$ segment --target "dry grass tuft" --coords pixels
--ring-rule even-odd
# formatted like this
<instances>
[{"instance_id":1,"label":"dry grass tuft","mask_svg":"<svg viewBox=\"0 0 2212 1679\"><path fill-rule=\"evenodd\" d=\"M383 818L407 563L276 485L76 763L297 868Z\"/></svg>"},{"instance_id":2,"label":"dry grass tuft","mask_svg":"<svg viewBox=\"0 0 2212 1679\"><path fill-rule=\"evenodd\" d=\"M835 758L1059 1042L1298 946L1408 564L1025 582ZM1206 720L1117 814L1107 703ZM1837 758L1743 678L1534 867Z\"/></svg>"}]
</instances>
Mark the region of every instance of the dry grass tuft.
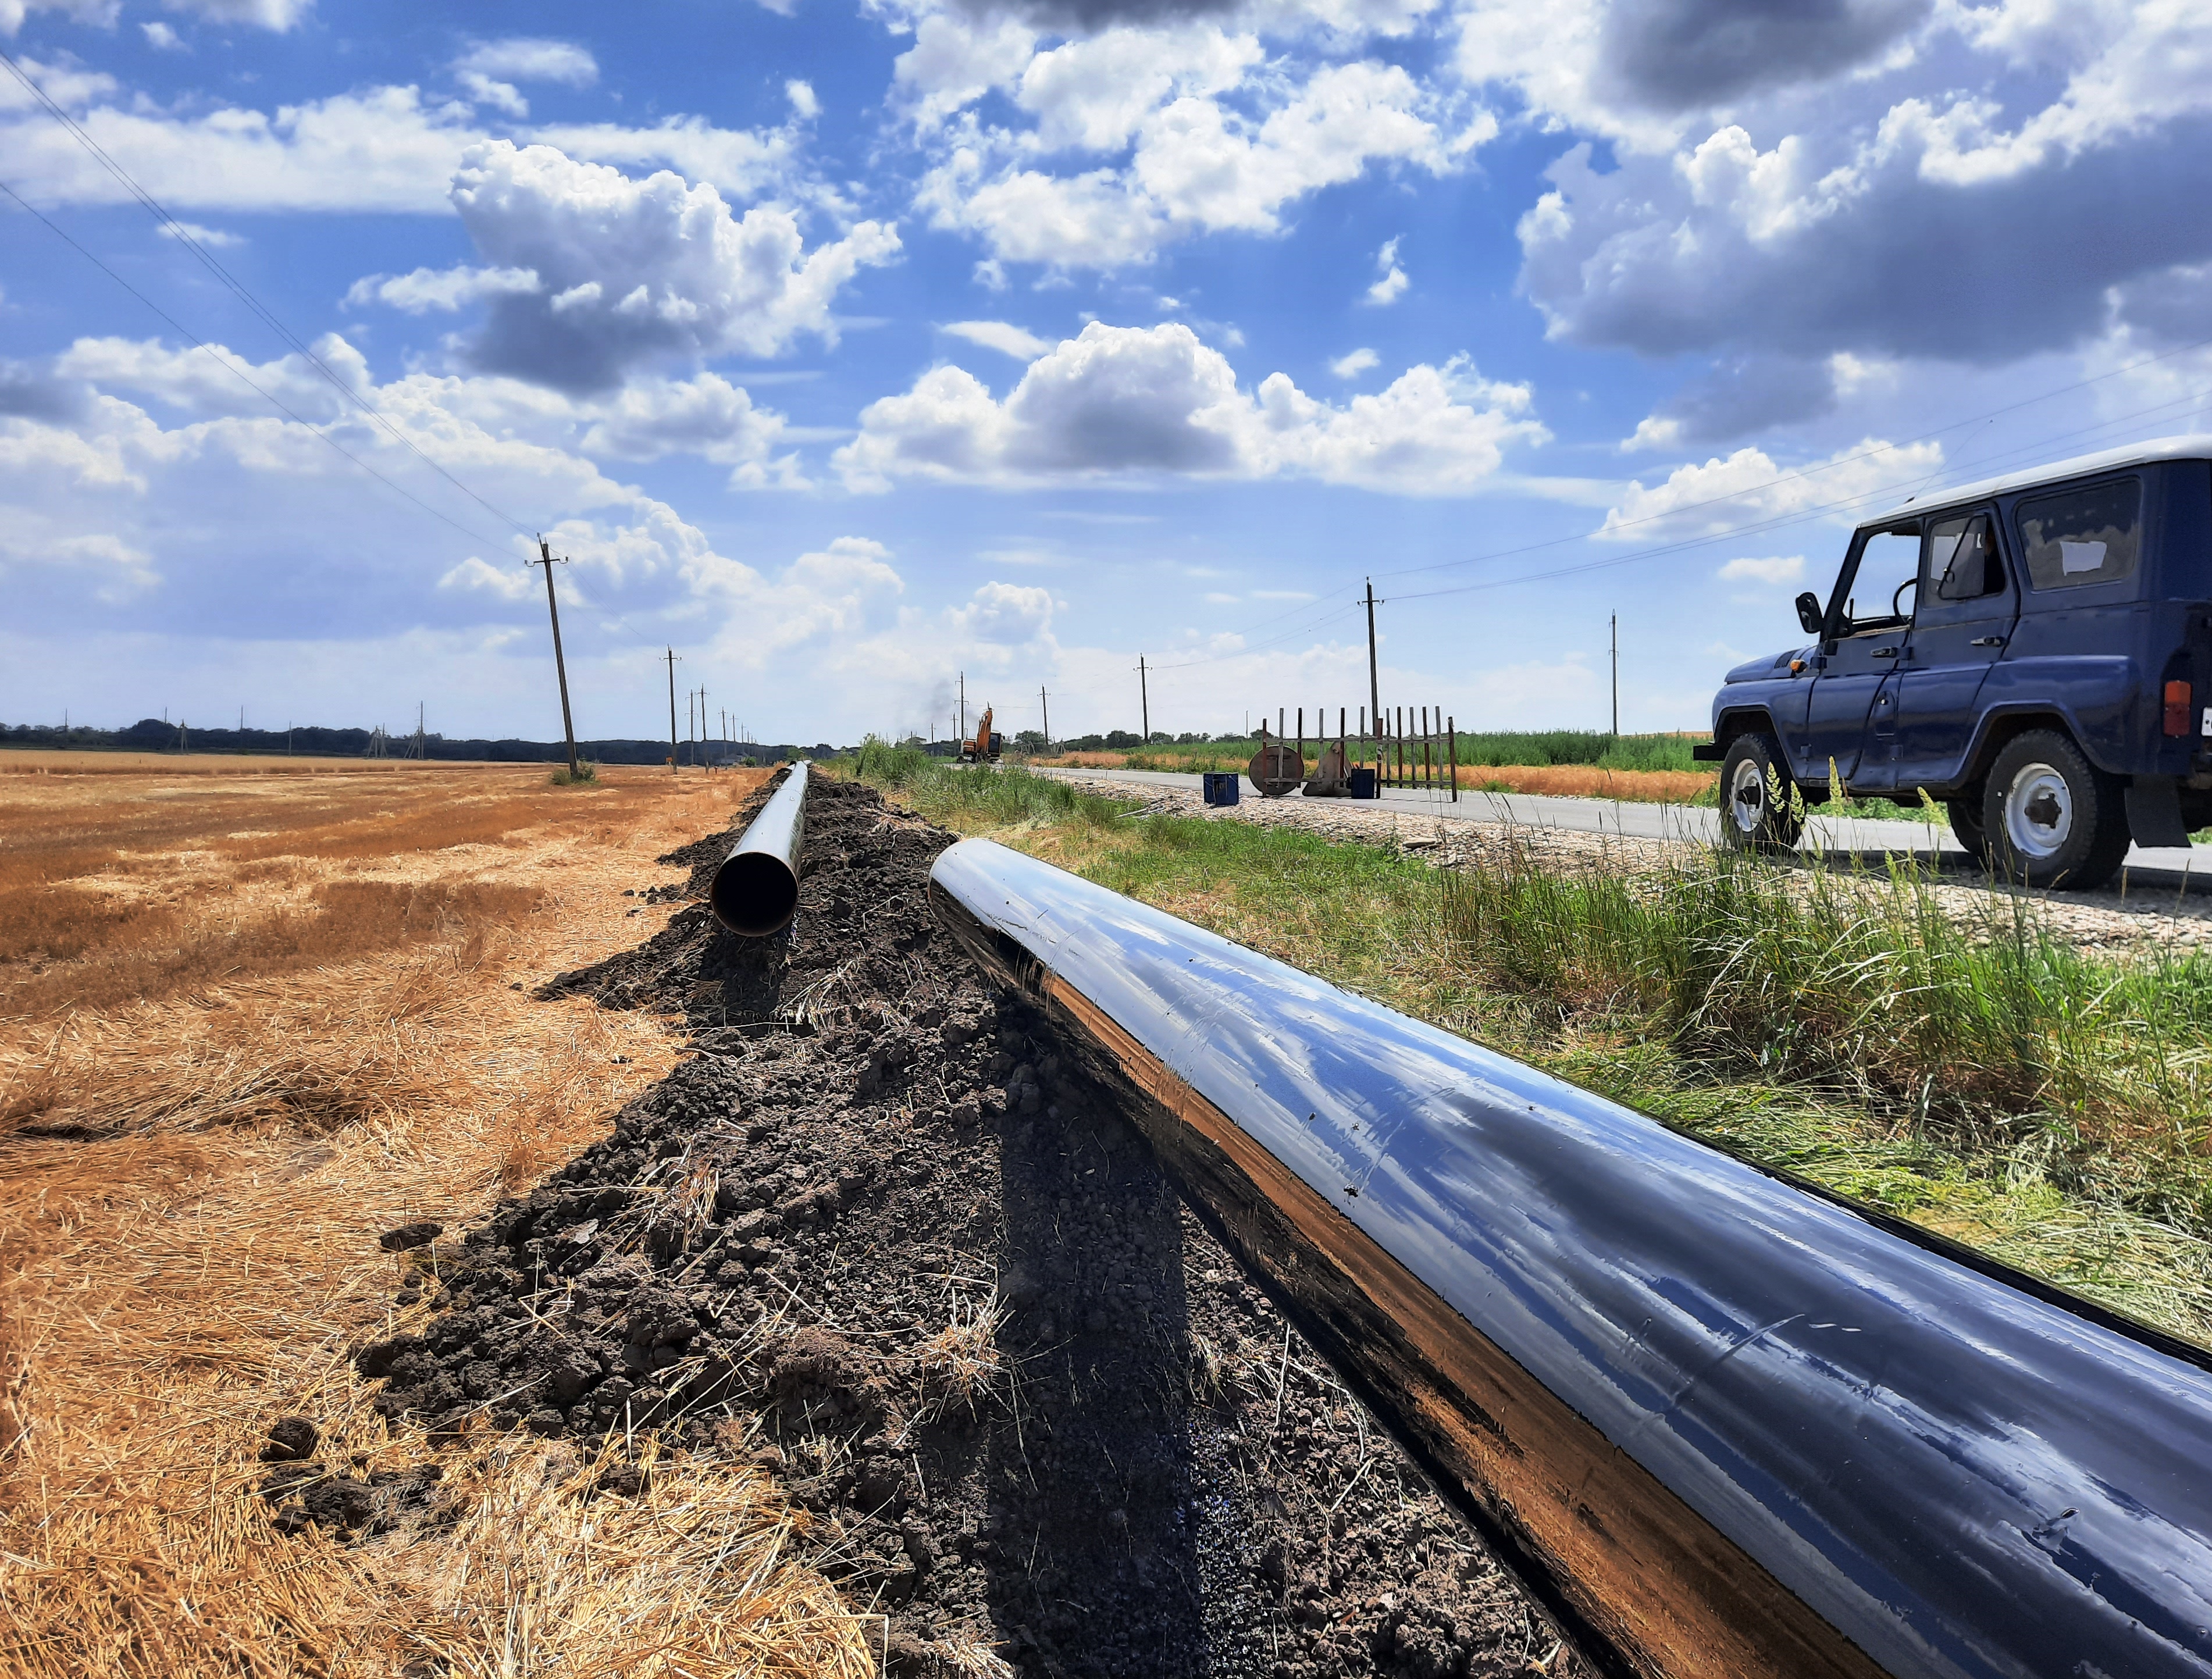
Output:
<instances>
[{"instance_id":1,"label":"dry grass tuft","mask_svg":"<svg viewBox=\"0 0 2212 1679\"><path fill-rule=\"evenodd\" d=\"M988 1403L1003 1397L1010 1381L1010 1370L996 1343L1007 1312L995 1288L974 1302L957 1294L952 1298L947 1326L915 1346L911 1355L921 1383L923 1403L916 1421L927 1422L959 1410L975 1414Z\"/></svg>"},{"instance_id":2,"label":"dry grass tuft","mask_svg":"<svg viewBox=\"0 0 2212 1679\"><path fill-rule=\"evenodd\" d=\"M990 1646L973 1638L952 1637L940 1641L937 1647L940 1658L967 1679L1014 1679L1017 1670Z\"/></svg>"},{"instance_id":3,"label":"dry grass tuft","mask_svg":"<svg viewBox=\"0 0 2212 1679\"><path fill-rule=\"evenodd\" d=\"M795 1561L792 1543L807 1518L793 1512L755 1469L698 1454L665 1464L648 1442L631 1466L614 1438L592 1452L509 1436L485 1447L469 1464L474 1482L461 1490L471 1512L450 1535L434 1534L391 1547L378 1561L420 1616L398 1634L410 1655L442 1661L447 1672L492 1679L548 1671L649 1676L805 1675L822 1679L873 1679L863 1620L846 1610L828 1582ZM635 1469L643 1488L635 1498L600 1493L601 1476L616 1461Z\"/></svg>"}]
</instances>

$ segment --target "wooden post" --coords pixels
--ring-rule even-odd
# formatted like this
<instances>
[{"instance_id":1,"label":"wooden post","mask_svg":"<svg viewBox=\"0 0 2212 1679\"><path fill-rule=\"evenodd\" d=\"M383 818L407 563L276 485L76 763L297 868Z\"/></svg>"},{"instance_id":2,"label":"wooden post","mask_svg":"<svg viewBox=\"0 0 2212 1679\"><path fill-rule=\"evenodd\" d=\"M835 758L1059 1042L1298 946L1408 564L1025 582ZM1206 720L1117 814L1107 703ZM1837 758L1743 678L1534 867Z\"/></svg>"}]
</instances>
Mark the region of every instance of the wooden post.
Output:
<instances>
[{"instance_id":1,"label":"wooden post","mask_svg":"<svg viewBox=\"0 0 2212 1679\"><path fill-rule=\"evenodd\" d=\"M1456 733L1455 717L1447 718L1452 802L1458 802L1460 795L1456 757Z\"/></svg>"},{"instance_id":2,"label":"wooden post","mask_svg":"<svg viewBox=\"0 0 2212 1679\"><path fill-rule=\"evenodd\" d=\"M665 658L668 664L669 699L671 725L671 755L670 761L672 776L678 775L678 762L679 753L675 706L675 692L673 685L673 664L679 659L671 647L666 650Z\"/></svg>"}]
</instances>

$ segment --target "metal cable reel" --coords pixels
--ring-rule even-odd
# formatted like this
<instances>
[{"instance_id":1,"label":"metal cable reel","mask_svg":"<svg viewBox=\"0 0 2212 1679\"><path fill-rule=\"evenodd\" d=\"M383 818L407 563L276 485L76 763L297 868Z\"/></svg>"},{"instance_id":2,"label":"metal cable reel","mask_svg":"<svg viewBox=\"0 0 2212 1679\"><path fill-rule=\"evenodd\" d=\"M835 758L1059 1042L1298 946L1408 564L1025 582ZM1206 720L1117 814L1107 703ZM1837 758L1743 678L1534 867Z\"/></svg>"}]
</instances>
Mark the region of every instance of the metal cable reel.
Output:
<instances>
[{"instance_id":1,"label":"metal cable reel","mask_svg":"<svg viewBox=\"0 0 2212 1679\"><path fill-rule=\"evenodd\" d=\"M1307 770L1302 753L1278 741L1265 742L1247 765L1246 775L1263 797L1281 797L1300 786L1306 780Z\"/></svg>"}]
</instances>

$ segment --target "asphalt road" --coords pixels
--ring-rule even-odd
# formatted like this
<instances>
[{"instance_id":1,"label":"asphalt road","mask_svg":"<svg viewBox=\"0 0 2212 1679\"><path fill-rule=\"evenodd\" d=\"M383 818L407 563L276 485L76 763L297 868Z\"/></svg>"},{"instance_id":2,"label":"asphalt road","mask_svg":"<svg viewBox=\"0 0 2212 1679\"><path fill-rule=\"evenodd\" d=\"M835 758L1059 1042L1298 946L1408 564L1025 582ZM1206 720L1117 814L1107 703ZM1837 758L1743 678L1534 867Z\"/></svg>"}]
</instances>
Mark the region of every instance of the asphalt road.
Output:
<instances>
[{"instance_id":1,"label":"asphalt road","mask_svg":"<svg viewBox=\"0 0 2212 1679\"><path fill-rule=\"evenodd\" d=\"M1455 803L1446 792L1385 788L1376 800L1362 802L1358 808L1397 811L1446 820L1514 823L1572 831L1613 833L1630 838L1716 844L1721 838L1719 811L1708 808L1462 790ZM1819 846L1830 852L1948 854L1963 858L1966 852L1946 827L1917 821L1814 816L1809 820L1802 847ZM2149 887L2166 876L2175 887L2193 874L2193 848L2131 848L2124 866ZM1041 769L1037 773L1200 791L1202 779L1197 774L1122 769ZM1240 777L1241 797L1249 802L1261 797L1249 779ZM2212 856L2208 858L2204 885L2212 888Z\"/></svg>"}]
</instances>

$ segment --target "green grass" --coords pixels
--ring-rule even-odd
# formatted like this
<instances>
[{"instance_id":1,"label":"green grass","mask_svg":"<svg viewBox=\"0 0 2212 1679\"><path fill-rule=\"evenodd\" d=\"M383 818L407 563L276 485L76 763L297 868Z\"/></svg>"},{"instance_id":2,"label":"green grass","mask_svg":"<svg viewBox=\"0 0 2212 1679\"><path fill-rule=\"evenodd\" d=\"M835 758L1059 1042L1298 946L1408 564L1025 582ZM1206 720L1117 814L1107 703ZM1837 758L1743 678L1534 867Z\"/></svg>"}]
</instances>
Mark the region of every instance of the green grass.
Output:
<instances>
[{"instance_id":1,"label":"green grass","mask_svg":"<svg viewBox=\"0 0 2212 1679\"><path fill-rule=\"evenodd\" d=\"M1131 821L1118 802L1086 797L1020 771L957 771L864 758L860 771L961 832L984 832L1342 985L1622 1101L1668 1124L1965 1241L2044 1277L2197 1340L2212 1340L2212 960L2165 953L2124 963L2085 955L2043 928L2034 903L1992 894L1978 919L1954 920L1911 865L1856 874L1778 868L1758 859L1688 851L1669 871L1548 873L1524 854L1485 869L1443 873L1382 848L1330 843L1297 829L1165 817Z\"/></svg>"},{"instance_id":2,"label":"green grass","mask_svg":"<svg viewBox=\"0 0 2212 1679\"><path fill-rule=\"evenodd\" d=\"M1024 824L1061 823L1100 827L1117 822L1133 803L1086 794L1059 779L1033 773L1018 767L956 766L914 749L897 747L871 736L863 742L855 757L832 770L887 790L898 790L918 811L940 825L962 833L995 832Z\"/></svg>"}]
</instances>

